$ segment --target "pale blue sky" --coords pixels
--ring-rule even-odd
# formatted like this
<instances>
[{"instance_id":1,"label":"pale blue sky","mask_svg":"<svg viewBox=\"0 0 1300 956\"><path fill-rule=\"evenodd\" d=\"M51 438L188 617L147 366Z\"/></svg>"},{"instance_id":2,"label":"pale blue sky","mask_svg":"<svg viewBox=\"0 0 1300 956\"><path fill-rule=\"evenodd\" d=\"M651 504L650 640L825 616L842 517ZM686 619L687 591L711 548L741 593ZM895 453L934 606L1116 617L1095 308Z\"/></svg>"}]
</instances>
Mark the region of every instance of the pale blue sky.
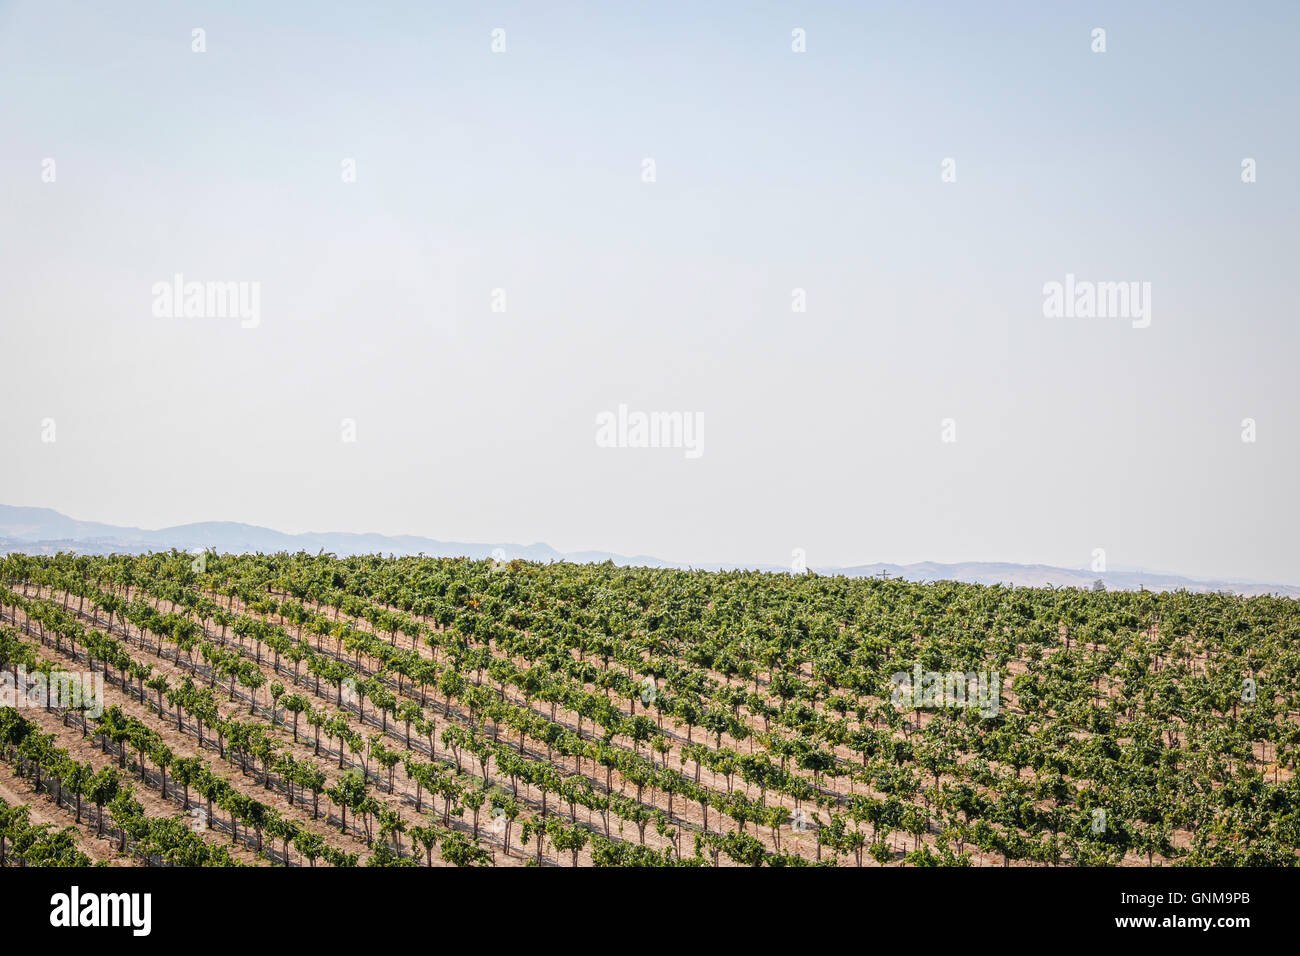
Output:
<instances>
[{"instance_id":1,"label":"pale blue sky","mask_svg":"<svg viewBox=\"0 0 1300 956\"><path fill-rule=\"evenodd\" d=\"M448 539L537 541L686 560L781 563L802 546L812 567L880 560L1005 560L1084 566L1101 546L1112 564L1300 583L1296 345L1300 15L1295 4L877 4L127 4L0 3L0 317L6 361L0 381L1 503L51 506L81 518L144 526L230 518L284 529L420 533ZM153 318L150 287L178 272L192 279L261 282L262 323ZM706 453L595 447L595 415L618 406L701 412ZM1043 318L1042 285L1065 277L1152 283L1152 321ZM1242 157L1257 159L1258 183L1240 182ZM1092 28L1107 29L1107 53L1090 52ZM792 288L807 289L808 312L791 313ZM357 420L357 443L339 441L343 417ZM206 29L207 53L191 53L191 28ZM941 419L956 419L957 443L940 442ZM356 158L358 182L341 183L342 159ZM1244 417L1258 421L1257 443L1239 440ZM792 28L807 30L807 53L790 51ZM506 289L507 312L490 312L491 289ZM642 158L655 158L658 182L641 182ZM957 182L939 181L943 158L956 159ZM492 54L490 32L505 29L507 52ZM56 160L57 181L41 182L42 159ZM57 422L57 441L41 442L43 418Z\"/></svg>"}]
</instances>

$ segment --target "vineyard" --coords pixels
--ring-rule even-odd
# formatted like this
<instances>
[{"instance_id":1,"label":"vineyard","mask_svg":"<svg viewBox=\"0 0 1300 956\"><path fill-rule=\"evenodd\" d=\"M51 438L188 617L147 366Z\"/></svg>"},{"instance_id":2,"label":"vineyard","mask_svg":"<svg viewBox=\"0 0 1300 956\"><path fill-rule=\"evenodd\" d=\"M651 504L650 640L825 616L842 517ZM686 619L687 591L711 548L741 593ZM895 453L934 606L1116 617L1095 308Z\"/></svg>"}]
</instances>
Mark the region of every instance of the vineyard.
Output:
<instances>
[{"instance_id":1,"label":"vineyard","mask_svg":"<svg viewBox=\"0 0 1300 956\"><path fill-rule=\"evenodd\" d=\"M1012 588L819 576L437 559L292 555L196 556L176 553L108 557L11 555L0 562L0 669L11 692L0 712L0 865L305 866L1291 866L1300 845L1300 604L1276 597ZM70 673L100 688L94 699L65 693Z\"/></svg>"}]
</instances>

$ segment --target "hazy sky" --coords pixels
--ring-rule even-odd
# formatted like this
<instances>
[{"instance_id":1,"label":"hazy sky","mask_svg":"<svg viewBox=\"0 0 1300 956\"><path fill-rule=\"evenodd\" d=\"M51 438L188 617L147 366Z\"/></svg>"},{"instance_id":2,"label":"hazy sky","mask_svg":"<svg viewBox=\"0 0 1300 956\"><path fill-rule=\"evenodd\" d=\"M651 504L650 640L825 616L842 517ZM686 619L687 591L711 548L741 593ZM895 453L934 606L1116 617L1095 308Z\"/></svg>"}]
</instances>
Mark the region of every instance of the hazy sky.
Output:
<instances>
[{"instance_id":1,"label":"hazy sky","mask_svg":"<svg viewBox=\"0 0 1300 956\"><path fill-rule=\"evenodd\" d=\"M1300 583L1297 227L1300 223L1300 8L1295 3L1209 4L740 3L68 4L45 1L0 4L0 503L50 506L79 518L150 527L227 518L295 531L373 531L650 554L677 560L785 563L799 546L812 567L877 561L1000 560L1086 566L1099 546L1111 565ZM596 446L596 415L619 407L702 415L704 452ZM180 273L186 280L259 282L261 319L156 317L154 287ZM1150 327L1124 317L1044 317L1044 283L1150 282ZM1255 159L1257 182L1242 183L1242 159ZM806 290L806 312L793 311L792 289ZM1256 442L1243 442L1243 418L1255 419Z\"/></svg>"}]
</instances>

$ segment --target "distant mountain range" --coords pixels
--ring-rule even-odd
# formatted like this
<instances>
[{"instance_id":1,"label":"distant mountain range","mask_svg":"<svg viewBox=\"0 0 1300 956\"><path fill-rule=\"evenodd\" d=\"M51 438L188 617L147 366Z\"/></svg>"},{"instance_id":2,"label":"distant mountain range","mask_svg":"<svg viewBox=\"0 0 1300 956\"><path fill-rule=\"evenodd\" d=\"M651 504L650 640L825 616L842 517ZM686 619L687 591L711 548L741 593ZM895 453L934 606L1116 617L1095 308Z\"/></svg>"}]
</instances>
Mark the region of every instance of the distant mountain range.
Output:
<instances>
[{"instance_id":1,"label":"distant mountain range","mask_svg":"<svg viewBox=\"0 0 1300 956\"><path fill-rule=\"evenodd\" d=\"M290 534L263 527L236 522L201 522L153 530L76 520L51 509L0 505L0 554L14 552L38 554L68 551L85 554L138 553L153 551L206 549L224 553L325 552L343 556L362 554L456 556L485 559L502 550L507 558L542 562L561 561L592 564L609 560L621 564L655 567L680 566L648 556L625 556L599 551L563 553L543 543L532 544L451 542L410 535L394 536L337 532Z\"/></svg>"},{"instance_id":2,"label":"distant mountain range","mask_svg":"<svg viewBox=\"0 0 1300 956\"><path fill-rule=\"evenodd\" d=\"M325 552L343 556L360 554L413 555L482 559L494 556L540 562L598 563L607 561L630 566L716 570L735 568L735 564L674 562L644 555L626 556L602 551L560 552L546 544L482 543L451 542L416 536L336 532L292 534L238 522L203 522L152 530L76 520L51 509L0 505L0 553L52 554L62 551L95 555L153 551L210 549L223 553ZM1209 580L1135 569L1114 570L1098 573L1090 570L996 562L970 562L951 564L923 562L906 565L879 563L845 567L813 567L816 573L854 577L888 576L913 581L955 580L967 583L1091 588L1098 579L1110 590L1186 590L1196 592L1229 592L1242 595L1275 594L1300 598L1300 587L1239 580ZM751 570L789 573L788 565L744 565Z\"/></svg>"}]
</instances>

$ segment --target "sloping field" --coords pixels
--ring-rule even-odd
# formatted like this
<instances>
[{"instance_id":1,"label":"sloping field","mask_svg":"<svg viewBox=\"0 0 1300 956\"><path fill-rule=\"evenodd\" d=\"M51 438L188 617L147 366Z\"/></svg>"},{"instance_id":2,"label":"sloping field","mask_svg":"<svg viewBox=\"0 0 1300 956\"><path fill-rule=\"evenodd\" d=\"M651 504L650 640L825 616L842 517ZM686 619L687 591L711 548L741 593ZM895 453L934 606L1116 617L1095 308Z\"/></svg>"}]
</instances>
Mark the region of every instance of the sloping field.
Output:
<instances>
[{"instance_id":1,"label":"sloping field","mask_svg":"<svg viewBox=\"0 0 1300 956\"><path fill-rule=\"evenodd\" d=\"M10 691L0 712L0 821L9 865L104 860L124 864L343 866L534 865L1295 865L1300 837L1300 793L1296 781L1300 606L1286 598L1023 589L823 577L415 558L171 554L123 557L13 555L0 563L0 660ZM76 700L36 674L80 674L103 683L97 700Z\"/></svg>"}]
</instances>

